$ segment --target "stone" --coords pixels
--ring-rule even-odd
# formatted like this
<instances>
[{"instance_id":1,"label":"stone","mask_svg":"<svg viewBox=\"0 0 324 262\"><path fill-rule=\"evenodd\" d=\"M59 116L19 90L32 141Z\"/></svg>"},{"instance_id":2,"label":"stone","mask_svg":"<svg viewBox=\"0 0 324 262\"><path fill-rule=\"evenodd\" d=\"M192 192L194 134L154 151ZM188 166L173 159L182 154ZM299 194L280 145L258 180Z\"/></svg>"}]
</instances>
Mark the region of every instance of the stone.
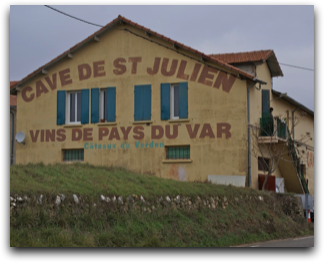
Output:
<instances>
[{"instance_id":1,"label":"stone","mask_svg":"<svg viewBox=\"0 0 324 262\"><path fill-rule=\"evenodd\" d=\"M113 203L116 203L116 196L114 196L112 200L113 200Z\"/></svg>"},{"instance_id":2,"label":"stone","mask_svg":"<svg viewBox=\"0 0 324 262\"><path fill-rule=\"evenodd\" d=\"M211 206L214 210L216 207L214 203L213 202Z\"/></svg>"},{"instance_id":3,"label":"stone","mask_svg":"<svg viewBox=\"0 0 324 262\"><path fill-rule=\"evenodd\" d=\"M169 196L165 196L167 197L165 198L167 202L171 202L171 200Z\"/></svg>"},{"instance_id":4,"label":"stone","mask_svg":"<svg viewBox=\"0 0 324 262\"><path fill-rule=\"evenodd\" d=\"M108 203L112 200L108 197L106 199L107 204Z\"/></svg>"},{"instance_id":5,"label":"stone","mask_svg":"<svg viewBox=\"0 0 324 262\"><path fill-rule=\"evenodd\" d=\"M263 201L263 197L261 196L258 197L260 201Z\"/></svg>"},{"instance_id":6,"label":"stone","mask_svg":"<svg viewBox=\"0 0 324 262\"><path fill-rule=\"evenodd\" d=\"M74 194L73 193L73 198L75 203L78 204L79 204L79 200L78 197Z\"/></svg>"},{"instance_id":7,"label":"stone","mask_svg":"<svg viewBox=\"0 0 324 262\"><path fill-rule=\"evenodd\" d=\"M188 201L188 205L192 205L192 202L190 201Z\"/></svg>"},{"instance_id":8,"label":"stone","mask_svg":"<svg viewBox=\"0 0 324 262\"><path fill-rule=\"evenodd\" d=\"M106 201L106 200L105 196L101 195L100 194L101 200L102 201Z\"/></svg>"},{"instance_id":9,"label":"stone","mask_svg":"<svg viewBox=\"0 0 324 262\"><path fill-rule=\"evenodd\" d=\"M65 199L65 195L64 194L60 194L60 197L63 202Z\"/></svg>"},{"instance_id":10,"label":"stone","mask_svg":"<svg viewBox=\"0 0 324 262\"><path fill-rule=\"evenodd\" d=\"M57 195L56 198L55 203L58 207L61 203L61 198Z\"/></svg>"},{"instance_id":11,"label":"stone","mask_svg":"<svg viewBox=\"0 0 324 262\"><path fill-rule=\"evenodd\" d=\"M10 201L15 202L16 202L16 199L10 196Z\"/></svg>"},{"instance_id":12,"label":"stone","mask_svg":"<svg viewBox=\"0 0 324 262\"><path fill-rule=\"evenodd\" d=\"M134 202L133 198L129 195L127 198L128 203L133 204Z\"/></svg>"},{"instance_id":13,"label":"stone","mask_svg":"<svg viewBox=\"0 0 324 262\"><path fill-rule=\"evenodd\" d=\"M159 200L159 203L162 203L163 201L163 197L161 196Z\"/></svg>"},{"instance_id":14,"label":"stone","mask_svg":"<svg viewBox=\"0 0 324 262\"><path fill-rule=\"evenodd\" d=\"M140 201L143 203L145 203L145 201L142 195L140 197Z\"/></svg>"},{"instance_id":15,"label":"stone","mask_svg":"<svg viewBox=\"0 0 324 262\"><path fill-rule=\"evenodd\" d=\"M24 200L22 198L18 196L17 199L17 201L22 202Z\"/></svg>"},{"instance_id":16,"label":"stone","mask_svg":"<svg viewBox=\"0 0 324 262\"><path fill-rule=\"evenodd\" d=\"M174 200L175 202L179 204L180 202L180 196L178 194Z\"/></svg>"},{"instance_id":17,"label":"stone","mask_svg":"<svg viewBox=\"0 0 324 262\"><path fill-rule=\"evenodd\" d=\"M42 196L42 193L37 201L38 204L42 205L43 194Z\"/></svg>"},{"instance_id":18,"label":"stone","mask_svg":"<svg viewBox=\"0 0 324 262\"><path fill-rule=\"evenodd\" d=\"M123 200L122 196L119 196L118 199L118 204L123 205Z\"/></svg>"},{"instance_id":19,"label":"stone","mask_svg":"<svg viewBox=\"0 0 324 262\"><path fill-rule=\"evenodd\" d=\"M227 199L224 195L223 201L224 200L225 203L227 201Z\"/></svg>"}]
</instances>

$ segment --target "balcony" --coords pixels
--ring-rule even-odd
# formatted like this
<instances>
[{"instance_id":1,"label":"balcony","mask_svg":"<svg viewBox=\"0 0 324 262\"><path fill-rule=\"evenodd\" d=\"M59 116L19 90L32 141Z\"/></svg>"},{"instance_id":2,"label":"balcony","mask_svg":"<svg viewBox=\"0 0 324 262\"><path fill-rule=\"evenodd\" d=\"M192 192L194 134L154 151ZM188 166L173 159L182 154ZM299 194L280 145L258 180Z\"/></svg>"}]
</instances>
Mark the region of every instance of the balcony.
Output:
<instances>
[{"instance_id":1,"label":"balcony","mask_svg":"<svg viewBox=\"0 0 324 262\"><path fill-rule=\"evenodd\" d=\"M279 117L263 116L260 120L260 134L258 138L258 142L261 143L277 143L280 141L286 142L288 138L287 127L287 125L285 121L280 119Z\"/></svg>"}]
</instances>

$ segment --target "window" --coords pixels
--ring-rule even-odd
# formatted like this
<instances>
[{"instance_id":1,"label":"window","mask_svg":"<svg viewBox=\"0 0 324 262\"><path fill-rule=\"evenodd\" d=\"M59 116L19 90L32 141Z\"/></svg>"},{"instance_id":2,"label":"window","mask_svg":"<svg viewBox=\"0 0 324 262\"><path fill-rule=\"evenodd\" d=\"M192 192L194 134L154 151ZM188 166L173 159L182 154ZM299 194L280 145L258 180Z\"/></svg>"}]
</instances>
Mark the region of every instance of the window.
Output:
<instances>
[{"instance_id":1,"label":"window","mask_svg":"<svg viewBox=\"0 0 324 262\"><path fill-rule=\"evenodd\" d=\"M79 161L84 161L84 149L65 149L67 150L63 150L63 160L64 162Z\"/></svg>"},{"instance_id":2,"label":"window","mask_svg":"<svg viewBox=\"0 0 324 262\"><path fill-rule=\"evenodd\" d=\"M179 119L179 85L177 84L173 85L171 85L170 90L170 119Z\"/></svg>"},{"instance_id":3,"label":"window","mask_svg":"<svg viewBox=\"0 0 324 262\"><path fill-rule=\"evenodd\" d=\"M269 171L269 169L270 159L259 157L258 158L258 170L263 171Z\"/></svg>"},{"instance_id":4,"label":"window","mask_svg":"<svg viewBox=\"0 0 324 262\"><path fill-rule=\"evenodd\" d=\"M71 92L67 92L63 90L57 90L57 125L72 124L85 124L89 123L89 89L83 89L85 90Z\"/></svg>"},{"instance_id":5,"label":"window","mask_svg":"<svg viewBox=\"0 0 324 262\"><path fill-rule=\"evenodd\" d=\"M161 84L161 120L178 119L188 119L188 82L181 82L175 84L165 83Z\"/></svg>"},{"instance_id":6,"label":"window","mask_svg":"<svg viewBox=\"0 0 324 262\"><path fill-rule=\"evenodd\" d=\"M77 92L68 92L67 94L66 105L67 111L66 109L66 114L67 124L81 124L81 91Z\"/></svg>"},{"instance_id":7,"label":"window","mask_svg":"<svg viewBox=\"0 0 324 262\"><path fill-rule=\"evenodd\" d=\"M137 85L135 86L134 95L134 121L142 121L151 120L151 85Z\"/></svg>"},{"instance_id":8,"label":"window","mask_svg":"<svg viewBox=\"0 0 324 262\"><path fill-rule=\"evenodd\" d=\"M167 146L166 149L166 159L190 159L190 146Z\"/></svg>"}]
</instances>

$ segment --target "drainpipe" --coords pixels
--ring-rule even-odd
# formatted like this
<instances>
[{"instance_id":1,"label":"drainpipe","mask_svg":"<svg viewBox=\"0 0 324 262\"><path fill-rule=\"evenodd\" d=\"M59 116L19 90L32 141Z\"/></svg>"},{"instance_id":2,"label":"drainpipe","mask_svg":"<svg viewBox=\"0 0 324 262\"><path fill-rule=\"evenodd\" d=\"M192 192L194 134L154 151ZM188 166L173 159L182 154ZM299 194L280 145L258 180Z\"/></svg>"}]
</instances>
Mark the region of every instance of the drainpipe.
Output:
<instances>
[{"instance_id":1,"label":"drainpipe","mask_svg":"<svg viewBox=\"0 0 324 262\"><path fill-rule=\"evenodd\" d=\"M10 112L10 114L12 117L12 121L11 136L11 156L10 165L14 164L13 163L13 155L14 139L14 113Z\"/></svg>"},{"instance_id":2,"label":"drainpipe","mask_svg":"<svg viewBox=\"0 0 324 262\"><path fill-rule=\"evenodd\" d=\"M255 85L255 83L254 83L250 86L248 86L247 91L247 98L248 116L248 186L251 187L251 144L250 146L251 142L250 127L250 88L254 87Z\"/></svg>"}]
</instances>

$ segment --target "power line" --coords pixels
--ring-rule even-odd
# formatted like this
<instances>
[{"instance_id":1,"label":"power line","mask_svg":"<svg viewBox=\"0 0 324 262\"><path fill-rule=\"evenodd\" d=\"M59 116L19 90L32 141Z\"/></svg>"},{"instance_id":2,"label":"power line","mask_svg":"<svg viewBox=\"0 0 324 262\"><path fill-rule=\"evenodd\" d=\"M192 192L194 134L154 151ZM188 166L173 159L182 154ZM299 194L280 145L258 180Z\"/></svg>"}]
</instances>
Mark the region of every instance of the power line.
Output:
<instances>
[{"instance_id":1,"label":"power line","mask_svg":"<svg viewBox=\"0 0 324 262\"><path fill-rule=\"evenodd\" d=\"M73 16L56 9L50 6L46 5L44 6L47 7L51 9L64 15L68 16L72 18L88 24L103 28L104 26L92 23L87 21ZM282 65L295 68L301 69L303 70L314 71L314 69L307 68L293 65L282 63L277 62L281 65Z\"/></svg>"},{"instance_id":2,"label":"power line","mask_svg":"<svg viewBox=\"0 0 324 262\"><path fill-rule=\"evenodd\" d=\"M92 23L79 18L73 16L65 13L54 8L50 6L46 5L44 6L47 7L51 9L64 15L68 16L72 18L88 24L93 25L99 27L104 27L104 26Z\"/></svg>"}]
</instances>

